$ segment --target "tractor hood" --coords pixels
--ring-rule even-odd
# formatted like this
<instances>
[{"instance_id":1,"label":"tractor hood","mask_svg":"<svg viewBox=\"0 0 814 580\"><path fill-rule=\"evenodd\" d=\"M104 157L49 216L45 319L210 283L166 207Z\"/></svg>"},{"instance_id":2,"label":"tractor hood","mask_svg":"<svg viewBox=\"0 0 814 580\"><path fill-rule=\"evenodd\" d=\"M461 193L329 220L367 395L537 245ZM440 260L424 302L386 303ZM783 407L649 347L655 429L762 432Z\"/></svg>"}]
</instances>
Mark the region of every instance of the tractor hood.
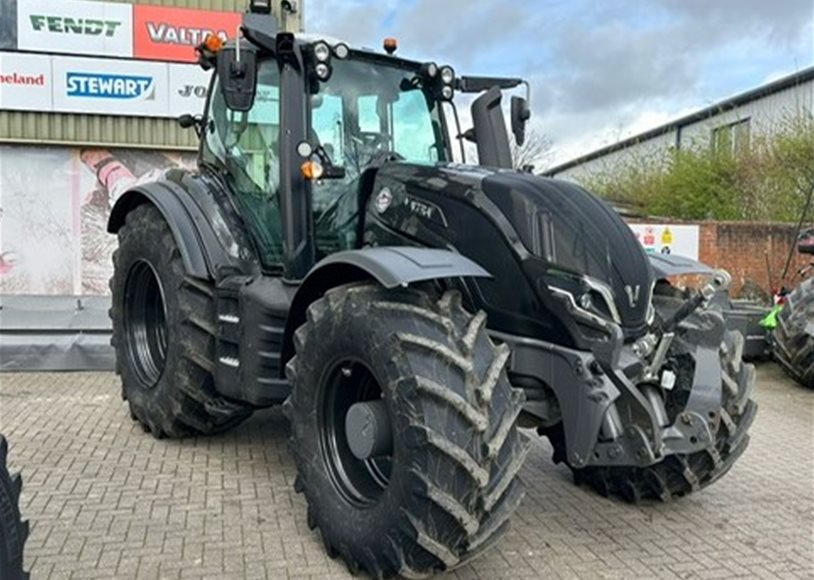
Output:
<instances>
[{"instance_id":1,"label":"tractor hood","mask_svg":"<svg viewBox=\"0 0 814 580\"><path fill-rule=\"evenodd\" d=\"M482 190L512 224L527 249L548 264L552 275L547 278L549 285L557 285L556 281L560 274L573 273L598 281L610 287L622 325L626 329L640 328L646 324L652 289L653 276L647 255L629 227L607 203L574 184L520 173L502 172L484 178L481 183Z\"/></svg>"},{"instance_id":2,"label":"tractor hood","mask_svg":"<svg viewBox=\"0 0 814 580\"><path fill-rule=\"evenodd\" d=\"M576 185L523 173L449 164L423 165L388 163L379 169L373 184L368 212L366 242L373 245L410 244L452 248L483 266L495 279L493 284L477 283L492 321L522 305L527 319L562 318L563 300L604 319L619 323L627 339L634 339L646 331L654 278L647 256L631 230L609 205ZM529 306L539 299L547 304L539 309ZM560 333L563 328L550 328L542 333ZM522 277L529 281L526 287L518 282Z\"/></svg>"}]
</instances>

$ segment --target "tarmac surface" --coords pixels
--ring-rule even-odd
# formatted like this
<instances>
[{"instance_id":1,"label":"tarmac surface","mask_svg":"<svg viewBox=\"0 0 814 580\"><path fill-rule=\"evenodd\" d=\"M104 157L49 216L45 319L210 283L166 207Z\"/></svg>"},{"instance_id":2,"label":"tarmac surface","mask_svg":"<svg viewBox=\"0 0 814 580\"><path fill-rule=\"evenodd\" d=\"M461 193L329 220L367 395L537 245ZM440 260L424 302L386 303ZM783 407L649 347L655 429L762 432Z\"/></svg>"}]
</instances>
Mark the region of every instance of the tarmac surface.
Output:
<instances>
[{"instance_id":1,"label":"tarmac surface","mask_svg":"<svg viewBox=\"0 0 814 580\"><path fill-rule=\"evenodd\" d=\"M219 437L158 442L131 421L114 374L0 374L0 429L10 441L10 469L23 472L25 485L20 508L33 527L26 548L26 564L34 579L215 578L323 579L351 577L341 562L328 559L316 534L307 529L304 498L293 491L294 465L286 449L288 425L278 410L260 412L238 429ZM514 518L512 530L494 551L444 578L474 579L557 578L797 578L814 579L814 393L794 384L773 364L759 368L757 398L760 406L748 450L727 476L705 491L672 503L632 506L603 498L573 485L569 470L551 463L549 443L538 438L521 475L527 486L526 500Z\"/></svg>"}]
</instances>

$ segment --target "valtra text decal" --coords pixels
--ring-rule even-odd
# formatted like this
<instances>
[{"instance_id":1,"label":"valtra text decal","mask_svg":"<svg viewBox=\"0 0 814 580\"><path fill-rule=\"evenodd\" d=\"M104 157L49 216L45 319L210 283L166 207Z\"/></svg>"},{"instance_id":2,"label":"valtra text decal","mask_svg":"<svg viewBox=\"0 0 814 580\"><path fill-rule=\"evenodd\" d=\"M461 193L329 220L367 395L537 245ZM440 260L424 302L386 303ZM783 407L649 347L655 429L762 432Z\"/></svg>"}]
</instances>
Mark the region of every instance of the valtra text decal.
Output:
<instances>
[{"instance_id":1,"label":"valtra text decal","mask_svg":"<svg viewBox=\"0 0 814 580\"><path fill-rule=\"evenodd\" d=\"M225 30L217 31L211 29L178 27L163 23L146 22L148 34L152 42L173 45L196 46L202 42L210 34L216 34L225 40L229 38Z\"/></svg>"}]
</instances>

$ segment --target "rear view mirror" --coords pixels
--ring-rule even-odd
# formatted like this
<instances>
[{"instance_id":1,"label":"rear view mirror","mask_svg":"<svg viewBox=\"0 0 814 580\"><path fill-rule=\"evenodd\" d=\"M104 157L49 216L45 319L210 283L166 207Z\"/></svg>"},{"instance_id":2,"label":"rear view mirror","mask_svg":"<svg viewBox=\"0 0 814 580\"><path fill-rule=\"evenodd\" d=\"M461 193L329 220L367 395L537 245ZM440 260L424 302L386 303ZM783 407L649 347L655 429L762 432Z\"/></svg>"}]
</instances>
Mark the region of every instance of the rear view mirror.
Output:
<instances>
[{"instance_id":1,"label":"rear view mirror","mask_svg":"<svg viewBox=\"0 0 814 580\"><path fill-rule=\"evenodd\" d=\"M528 101L524 98L514 96L511 101L511 117L512 129L517 145L521 146L525 143L526 137L526 130L527 124L531 117L531 113Z\"/></svg>"},{"instance_id":2,"label":"rear view mirror","mask_svg":"<svg viewBox=\"0 0 814 580\"><path fill-rule=\"evenodd\" d=\"M499 88L495 86L476 99L473 103L471 108L474 127L474 131L470 132L465 136L469 139L473 139L477 146L480 165L490 167L509 169L513 168L513 162L509 138L502 106L502 93Z\"/></svg>"},{"instance_id":3,"label":"rear view mirror","mask_svg":"<svg viewBox=\"0 0 814 580\"><path fill-rule=\"evenodd\" d=\"M236 112L248 112L253 108L257 87L257 54L253 47L246 45L224 47L217 55L217 68L220 89L223 95L227 108Z\"/></svg>"}]
</instances>

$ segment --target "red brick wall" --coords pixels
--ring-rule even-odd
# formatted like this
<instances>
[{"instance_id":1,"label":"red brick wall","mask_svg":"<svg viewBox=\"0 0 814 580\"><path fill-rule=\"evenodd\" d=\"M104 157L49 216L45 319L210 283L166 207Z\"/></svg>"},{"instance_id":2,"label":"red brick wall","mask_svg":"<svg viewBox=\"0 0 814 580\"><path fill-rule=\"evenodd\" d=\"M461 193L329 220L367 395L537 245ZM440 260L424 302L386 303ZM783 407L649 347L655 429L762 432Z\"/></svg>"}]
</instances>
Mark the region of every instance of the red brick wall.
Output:
<instances>
[{"instance_id":1,"label":"red brick wall","mask_svg":"<svg viewBox=\"0 0 814 580\"><path fill-rule=\"evenodd\" d=\"M733 296L739 296L746 282L751 281L768 293L784 283L791 286L798 283L795 277L797 271L814 260L796 253L796 224L790 224L755 222L723 222L707 221L700 223L700 261L713 267L727 270L733 277ZM780 279L791 248L795 248L792 265L785 281ZM654 220L636 220L632 223L686 223L686 222ZM769 271L771 271L771 285L769 279Z\"/></svg>"}]
</instances>

